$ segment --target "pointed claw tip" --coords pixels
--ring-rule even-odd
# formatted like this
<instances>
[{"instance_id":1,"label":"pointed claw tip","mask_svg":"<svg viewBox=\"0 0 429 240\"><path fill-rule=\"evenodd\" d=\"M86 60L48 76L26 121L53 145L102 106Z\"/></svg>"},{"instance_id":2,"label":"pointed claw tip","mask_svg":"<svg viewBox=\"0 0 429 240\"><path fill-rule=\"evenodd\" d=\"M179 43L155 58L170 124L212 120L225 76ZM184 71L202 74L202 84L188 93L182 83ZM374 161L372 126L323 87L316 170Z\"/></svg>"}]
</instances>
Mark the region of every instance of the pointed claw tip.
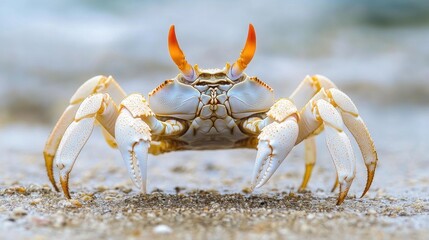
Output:
<instances>
[{"instance_id":1,"label":"pointed claw tip","mask_svg":"<svg viewBox=\"0 0 429 240\"><path fill-rule=\"evenodd\" d=\"M337 205L341 205L345 199L348 193L350 188L351 182L350 183L346 183L345 189L344 190L343 184L339 184L340 192L338 198Z\"/></svg>"},{"instance_id":2,"label":"pointed claw tip","mask_svg":"<svg viewBox=\"0 0 429 240\"><path fill-rule=\"evenodd\" d=\"M264 180L264 179L260 181L255 187L255 189L258 188L262 187L264 184L265 186L265 184L268 180L269 179Z\"/></svg>"},{"instance_id":3,"label":"pointed claw tip","mask_svg":"<svg viewBox=\"0 0 429 240\"><path fill-rule=\"evenodd\" d=\"M344 201L347 195L348 191L348 190L344 192L340 192L336 205L341 205Z\"/></svg>"},{"instance_id":4,"label":"pointed claw tip","mask_svg":"<svg viewBox=\"0 0 429 240\"><path fill-rule=\"evenodd\" d=\"M375 173L375 168L376 164L371 164L367 169L367 180L365 188L360 198L364 197L365 195L369 190L372 184Z\"/></svg>"},{"instance_id":5,"label":"pointed claw tip","mask_svg":"<svg viewBox=\"0 0 429 240\"><path fill-rule=\"evenodd\" d=\"M61 174L60 179L61 184L64 194L66 198L71 199L71 194L70 196L68 181L69 183L69 174L67 173L65 174Z\"/></svg>"},{"instance_id":6,"label":"pointed claw tip","mask_svg":"<svg viewBox=\"0 0 429 240\"><path fill-rule=\"evenodd\" d=\"M56 183L53 172L53 166L54 158L55 156L45 152L42 154L44 154L45 164L47 172L48 177L51 183L55 190L55 191L59 192L59 189Z\"/></svg>"}]
</instances>

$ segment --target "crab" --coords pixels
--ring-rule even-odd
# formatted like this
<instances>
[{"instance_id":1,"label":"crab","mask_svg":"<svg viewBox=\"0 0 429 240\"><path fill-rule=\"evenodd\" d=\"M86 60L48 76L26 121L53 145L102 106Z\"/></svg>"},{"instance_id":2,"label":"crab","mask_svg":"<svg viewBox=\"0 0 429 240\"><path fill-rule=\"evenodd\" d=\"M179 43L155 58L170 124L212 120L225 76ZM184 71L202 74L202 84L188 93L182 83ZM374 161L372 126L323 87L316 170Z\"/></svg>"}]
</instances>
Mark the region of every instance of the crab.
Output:
<instances>
[{"instance_id":1,"label":"crab","mask_svg":"<svg viewBox=\"0 0 429 240\"><path fill-rule=\"evenodd\" d=\"M58 169L60 184L65 196L70 199L69 184L69 177L76 159L90 136L95 125L100 125L107 143L112 147L119 148L132 180L142 193L146 192L148 154L156 155L173 151L244 148L257 149L256 160L251 181L251 189L259 188L267 182L292 149L303 141L305 145L305 172L300 189L306 189L316 158L315 136L324 132L328 149L335 165L339 190L337 205L343 202L348 192L356 173L355 157L349 137L344 133L346 128L350 131L360 148L367 171L367 181L362 196L366 194L372 183L378 159L373 140L354 103L327 78L320 75L306 76L289 98L275 99L273 89L264 82L255 77L248 76L244 71L254 55L256 48L256 35L253 25L249 24L247 40L238 59L231 66L228 62L223 69L203 69L189 64L177 41L174 25L169 28L168 45L170 56L180 71L177 76L162 83L148 95L148 100L141 94L127 95L113 77L97 76L86 81L71 98L70 103L58 121L47 141L44 152L47 174L54 188L59 191L54 175L54 162Z\"/></svg>"}]
</instances>

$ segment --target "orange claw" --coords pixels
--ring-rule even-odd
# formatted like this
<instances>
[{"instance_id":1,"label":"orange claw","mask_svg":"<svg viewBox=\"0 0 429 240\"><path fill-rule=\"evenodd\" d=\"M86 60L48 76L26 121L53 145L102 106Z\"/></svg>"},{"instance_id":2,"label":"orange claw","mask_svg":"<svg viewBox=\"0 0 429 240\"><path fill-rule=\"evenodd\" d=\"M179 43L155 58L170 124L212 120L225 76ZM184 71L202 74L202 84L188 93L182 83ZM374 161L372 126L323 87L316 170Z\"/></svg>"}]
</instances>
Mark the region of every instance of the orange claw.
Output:
<instances>
[{"instance_id":1,"label":"orange claw","mask_svg":"<svg viewBox=\"0 0 429 240\"><path fill-rule=\"evenodd\" d=\"M256 49L256 34L254 28L252 24L249 24L249 27L247 40L245 45L241 52L239 57L236 62L232 65L231 74L231 75L234 79L238 78L245 69L252 59L255 53Z\"/></svg>"},{"instance_id":2,"label":"orange claw","mask_svg":"<svg viewBox=\"0 0 429 240\"><path fill-rule=\"evenodd\" d=\"M68 181L69 183L69 173L68 173L63 176L64 175L60 175L60 178L61 186L63 190L64 194L67 197L65 198L71 199L71 194L70 196Z\"/></svg>"},{"instance_id":3,"label":"orange claw","mask_svg":"<svg viewBox=\"0 0 429 240\"><path fill-rule=\"evenodd\" d=\"M367 166L367 180L365 188L361 196L361 198L365 196L365 195L369 189L373 181L373 180L375 173L375 169L377 164L377 160L376 162L371 164ZM376 159L378 160L377 156Z\"/></svg>"},{"instance_id":4,"label":"orange claw","mask_svg":"<svg viewBox=\"0 0 429 240\"><path fill-rule=\"evenodd\" d=\"M173 26L172 24L169 31L168 44L170 55L172 59L184 75L186 79L190 80L193 79L194 75L194 71L192 67L187 61L184 54L180 48L176 37L174 24Z\"/></svg>"},{"instance_id":5,"label":"orange claw","mask_svg":"<svg viewBox=\"0 0 429 240\"><path fill-rule=\"evenodd\" d=\"M44 153L45 164L47 172L49 179L53 186L56 191L59 192L59 190L56 184L55 179L53 173L53 168L54 156L49 154L45 152Z\"/></svg>"}]
</instances>

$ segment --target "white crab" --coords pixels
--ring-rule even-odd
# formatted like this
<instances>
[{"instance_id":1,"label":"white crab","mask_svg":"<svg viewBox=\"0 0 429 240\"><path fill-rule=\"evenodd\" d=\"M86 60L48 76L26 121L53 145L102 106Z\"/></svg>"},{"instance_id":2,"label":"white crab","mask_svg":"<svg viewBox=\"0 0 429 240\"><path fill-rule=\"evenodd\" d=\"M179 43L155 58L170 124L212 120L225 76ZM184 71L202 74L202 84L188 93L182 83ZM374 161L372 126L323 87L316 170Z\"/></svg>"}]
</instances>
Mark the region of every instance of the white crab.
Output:
<instances>
[{"instance_id":1,"label":"white crab","mask_svg":"<svg viewBox=\"0 0 429 240\"><path fill-rule=\"evenodd\" d=\"M289 98L275 99L273 91L268 85L257 78L247 76L243 71L253 57L256 47L256 39L254 27L250 24L246 43L237 61L231 65L227 64L223 69L200 69L196 64L193 68L187 61L177 42L174 26L170 28L168 44L171 57L181 71L175 78L164 82L150 93L148 102L141 94L127 95L112 77L97 76L84 83L71 98L70 104L57 123L46 144L44 154L48 176L54 187L58 191L53 172L54 159L59 171L61 186L66 197L70 198L68 183L69 176L76 158L91 134L95 123L99 123L102 127L105 138L110 146L119 148L134 183L145 193L148 152L154 155L172 151L190 150L244 148L258 149L251 185L252 189L264 185L276 170L294 146L305 140L306 158L306 171L301 188L305 188L310 177L315 160L315 151L314 136L325 130L326 142L335 164L340 191L337 204L341 204L344 199L355 176L355 158L350 141L344 131L343 123L350 130L357 142L363 155L368 174L366 186L362 196L367 192L372 182L377 162L377 156L373 141L355 106L347 95L342 92L328 79L318 75L305 78Z\"/></svg>"}]
</instances>

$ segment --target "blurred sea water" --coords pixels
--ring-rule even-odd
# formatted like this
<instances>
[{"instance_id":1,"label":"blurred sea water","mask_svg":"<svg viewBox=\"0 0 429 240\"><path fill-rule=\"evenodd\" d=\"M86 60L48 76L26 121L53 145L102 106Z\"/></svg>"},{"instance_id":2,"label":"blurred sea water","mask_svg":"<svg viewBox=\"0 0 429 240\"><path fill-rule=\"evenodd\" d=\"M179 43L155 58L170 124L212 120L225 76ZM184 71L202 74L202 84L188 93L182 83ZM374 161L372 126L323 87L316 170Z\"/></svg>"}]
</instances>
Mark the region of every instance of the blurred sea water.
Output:
<instances>
[{"instance_id":1,"label":"blurred sea water","mask_svg":"<svg viewBox=\"0 0 429 240\"><path fill-rule=\"evenodd\" d=\"M166 39L169 26L175 24L179 41L190 63L209 68L222 68L226 62L231 62L236 59L244 43L248 24L253 23L256 29L258 44L256 56L247 69L248 74L257 76L275 89L278 97L288 96L307 74L322 74L328 76L341 88L353 96L379 105L420 104L429 101L429 1L380 0L376 1L259 1L139 1L135 0L117 1L71 1L38 1L23 0L19 1L1 1L0 6L0 106L0 124L13 121L52 123L66 105L69 98L86 79L99 74L112 75L121 83L127 92L148 92L164 80L175 76L178 71L168 55Z\"/></svg>"}]
</instances>

